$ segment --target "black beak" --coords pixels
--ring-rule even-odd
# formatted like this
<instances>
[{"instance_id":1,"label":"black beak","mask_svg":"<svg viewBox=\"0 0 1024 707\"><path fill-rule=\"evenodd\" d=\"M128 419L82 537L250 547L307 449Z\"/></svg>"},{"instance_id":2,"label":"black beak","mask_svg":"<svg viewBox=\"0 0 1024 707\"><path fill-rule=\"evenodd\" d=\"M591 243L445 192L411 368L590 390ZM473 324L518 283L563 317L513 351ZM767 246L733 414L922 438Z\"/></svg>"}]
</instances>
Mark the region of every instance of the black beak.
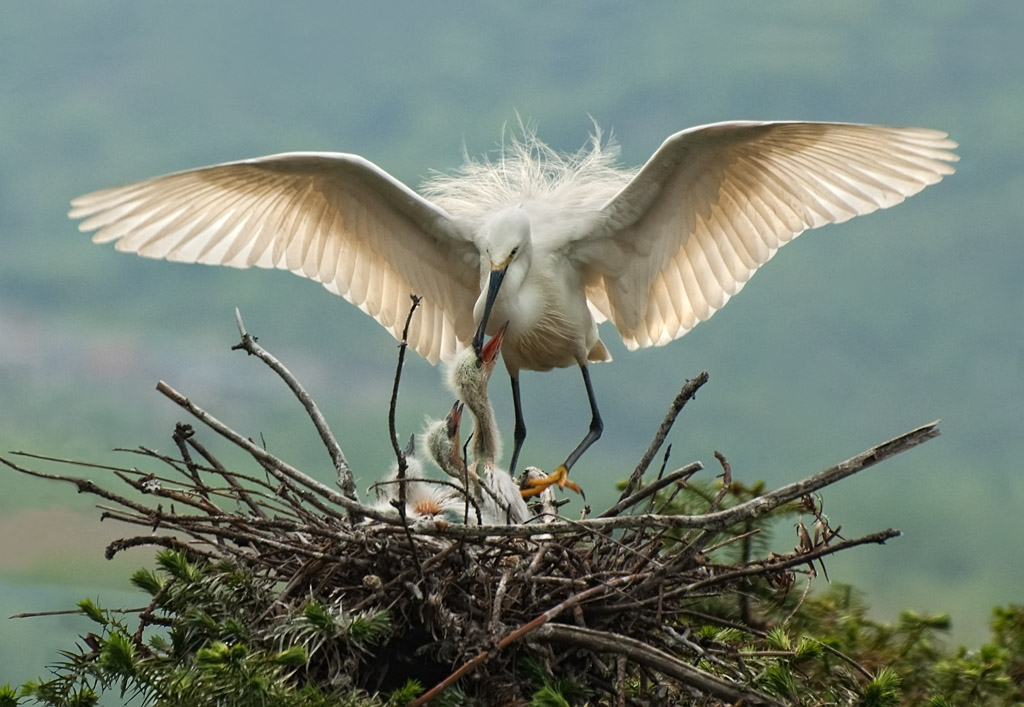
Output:
<instances>
[{"instance_id":1,"label":"black beak","mask_svg":"<svg viewBox=\"0 0 1024 707\"><path fill-rule=\"evenodd\" d=\"M486 329L493 304L496 298L503 280L506 273L506 267L498 269L492 269L489 279L487 296L485 303L484 312L472 342L473 348L477 355L478 359L480 358Z\"/></svg>"}]
</instances>

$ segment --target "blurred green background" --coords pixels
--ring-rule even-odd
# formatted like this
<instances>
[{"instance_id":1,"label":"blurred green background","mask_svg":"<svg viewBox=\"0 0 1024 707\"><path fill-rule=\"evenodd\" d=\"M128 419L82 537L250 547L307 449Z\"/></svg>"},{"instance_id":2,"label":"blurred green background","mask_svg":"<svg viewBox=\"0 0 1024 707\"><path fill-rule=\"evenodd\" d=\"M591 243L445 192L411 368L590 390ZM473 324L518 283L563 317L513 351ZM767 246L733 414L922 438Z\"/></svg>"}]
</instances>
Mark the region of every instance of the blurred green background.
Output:
<instances>
[{"instance_id":1,"label":"blurred green background","mask_svg":"<svg viewBox=\"0 0 1024 707\"><path fill-rule=\"evenodd\" d=\"M961 143L958 173L894 209L808 234L781 252L726 309L673 346L629 354L604 330L617 361L592 371L606 421L606 435L573 472L596 509L611 501L614 481L628 475L683 380L706 368L712 377L673 432L671 468L700 458L714 474L713 450L724 452L739 479L781 486L918 425L942 417L942 438L825 491L825 511L846 536L897 526L906 534L887 546L857 549L830 561L830 577L865 589L879 619L891 620L901 608L953 614L952 643L980 644L993 604L1022 601L1021 535L1024 365L1021 218L1024 128L1024 4L953 2L610 3L308 2L135 3L40 0L0 7L0 448L149 468L146 461L111 449L141 445L169 451L172 426L183 415L152 388L162 378L235 427L326 482L334 480L329 460L295 400L264 367L237 351L233 307L240 306L250 331L295 372L319 401L365 489L390 463L386 421L396 344L375 322L315 284L282 272L231 270L148 261L91 244L65 216L70 197L175 170L289 150L359 152L409 184L493 149L516 113L539 124L539 136L561 150L584 144L593 118L621 142L625 164L641 164L667 135L693 125L726 119L802 119L870 122L944 129ZM69 618L7 620L11 613L65 608L87 595L107 606L137 606L125 576L152 556L142 550L109 564L102 557L106 541L137 530L100 522L92 500L75 495L73 487L32 480L0 468L0 682L35 678L84 625ZM578 441L587 423L586 401L576 370L523 376L523 391L530 434L522 461L550 468ZM406 365L398 428L409 435L450 405L438 372L417 358ZM511 430L509 396L503 383L493 387L502 427ZM778 545L791 548L796 534L780 527Z\"/></svg>"}]
</instances>

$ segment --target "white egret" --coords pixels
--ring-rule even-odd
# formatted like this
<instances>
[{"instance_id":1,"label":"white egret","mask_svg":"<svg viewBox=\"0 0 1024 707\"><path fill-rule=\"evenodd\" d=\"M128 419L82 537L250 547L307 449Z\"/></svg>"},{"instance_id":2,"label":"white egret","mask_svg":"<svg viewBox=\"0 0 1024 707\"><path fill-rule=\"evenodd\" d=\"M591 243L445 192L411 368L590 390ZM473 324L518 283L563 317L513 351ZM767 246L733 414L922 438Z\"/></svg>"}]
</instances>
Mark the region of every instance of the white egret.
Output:
<instances>
[{"instance_id":1,"label":"white egret","mask_svg":"<svg viewBox=\"0 0 1024 707\"><path fill-rule=\"evenodd\" d=\"M480 498L482 514L486 523L523 523L532 515L510 473L499 466L497 461L500 456L501 443L491 404L487 392L488 383L498 358L506 328L502 327L478 352L472 348L466 348L449 367L449 383L474 418L474 428L472 444L473 461L468 470L469 476L481 479L484 489Z\"/></svg>"},{"instance_id":2,"label":"white egret","mask_svg":"<svg viewBox=\"0 0 1024 707\"><path fill-rule=\"evenodd\" d=\"M494 160L469 161L458 173L429 180L421 196L360 156L337 153L287 153L176 173L75 198L69 215L98 242L147 257L210 264L283 268L317 281L361 308L399 338L411 293L424 298L408 335L411 346L431 362L452 357L459 344L476 343L508 322L503 357L512 382L515 422L514 468L526 433L519 392L519 371L580 366L591 410L591 424L585 437L550 478L558 483L603 430L587 363L611 359L596 330L598 322L610 319L629 349L667 344L721 308L779 248L805 230L895 205L953 171L955 143L936 130L851 124L794 122L725 122L688 129L670 136L638 171L616 166L617 150L594 135L588 147L569 157L552 151L528 129Z\"/></svg>"}]
</instances>

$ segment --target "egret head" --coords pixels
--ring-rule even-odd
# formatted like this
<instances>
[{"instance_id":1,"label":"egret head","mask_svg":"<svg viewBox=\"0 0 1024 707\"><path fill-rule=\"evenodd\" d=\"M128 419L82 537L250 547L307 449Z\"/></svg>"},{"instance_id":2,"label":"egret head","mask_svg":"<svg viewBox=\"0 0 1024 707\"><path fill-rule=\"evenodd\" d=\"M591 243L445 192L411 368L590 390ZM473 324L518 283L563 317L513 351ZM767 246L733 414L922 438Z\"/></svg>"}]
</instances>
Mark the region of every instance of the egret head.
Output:
<instances>
[{"instance_id":1,"label":"egret head","mask_svg":"<svg viewBox=\"0 0 1024 707\"><path fill-rule=\"evenodd\" d=\"M445 419L431 423L424 438L428 454L438 467L448 475L461 479L465 471L465 463L461 455L460 432L460 424L463 407L462 401L457 401L452 407Z\"/></svg>"},{"instance_id":2,"label":"egret head","mask_svg":"<svg viewBox=\"0 0 1024 707\"><path fill-rule=\"evenodd\" d=\"M529 252L531 244L531 233L530 222L521 204L500 211L481 228L478 243L481 254L481 297L477 302L474 313L480 317L477 331L473 339L473 349L480 354L491 310L507 275L512 272L516 281L521 281L529 261Z\"/></svg>"},{"instance_id":3,"label":"egret head","mask_svg":"<svg viewBox=\"0 0 1024 707\"><path fill-rule=\"evenodd\" d=\"M463 350L449 366L447 372L447 380L450 388L472 414L474 419L473 453L477 463L493 460L499 456L501 444L487 390L489 380L497 362L506 328L503 328L482 347L479 354L470 347Z\"/></svg>"},{"instance_id":4,"label":"egret head","mask_svg":"<svg viewBox=\"0 0 1024 707\"><path fill-rule=\"evenodd\" d=\"M489 341L478 350L471 347L464 350L450 365L449 374L449 385L458 398L472 409L477 408L487 397L486 387L498 360L504 336L508 325L506 323Z\"/></svg>"}]
</instances>

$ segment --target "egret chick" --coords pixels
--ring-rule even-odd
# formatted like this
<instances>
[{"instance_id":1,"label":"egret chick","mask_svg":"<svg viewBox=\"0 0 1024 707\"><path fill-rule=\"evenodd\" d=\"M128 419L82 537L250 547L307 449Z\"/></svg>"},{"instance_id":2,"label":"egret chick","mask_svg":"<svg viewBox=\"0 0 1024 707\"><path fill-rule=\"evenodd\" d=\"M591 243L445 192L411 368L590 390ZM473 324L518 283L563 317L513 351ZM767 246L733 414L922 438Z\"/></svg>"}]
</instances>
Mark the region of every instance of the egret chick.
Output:
<instances>
[{"instance_id":1,"label":"egret chick","mask_svg":"<svg viewBox=\"0 0 1024 707\"><path fill-rule=\"evenodd\" d=\"M468 161L457 174L432 178L419 195L366 159L350 154L324 152L286 153L180 172L75 198L69 215L98 242L147 257L238 267L282 268L312 279L366 311L399 340L411 293L423 298L408 333L409 345L433 364L471 342L479 353L485 336L507 324L503 356L512 386L515 421L512 471L526 436L519 386L520 371L579 366L592 415L588 432L549 478L560 485L579 458L604 431L588 366L611 358L598 333L597 322L610 320L629 349L668 344L712 316L783 246L807 230L893 206L953 172L955 142L936 130L841 123L735 121L690 128L669 136L639 170L617 165L618 150L595 134L588 147L571 156L557 153L524 128L522 138L507 142L497 160Z\"/></svg>"},{"instance_id":2,"label":"egret chick","mask_svg":"<svg viewBox=\"0 0 1024 707\"><path fill-rule=\"evenodd\" d=\"M461 513L464 504L457 494L446 488L430 481L424 474L422 463L414 454L414 445L412 439L404 451L406 464L405 477L405 517L412 522L423 520L441 520L448 514ZM382 512L399 517L399 512L395 504L400 500L400 483L398 479L398 466L397 461L377 489L378 501L373 507Z\"/></svg>"},{"instance_id":3,"label":"egret chick","mask_svg":"<svg viewBox=\"0 0 1024 707\"><path fill-rule=\"evenodd\" d=\"M462 455L460 440L460 424L463 407L462 401L456 401L445 419L431 422L422 438L428 454L437 466L446 474L456 479L468 495L478 503L482 496L481 483L474 470L468 468ZM466 515L465 499L463 499L463 514L467 522L477 520L476 514Z\"/></svg>"},{"instance_id":4,"label":"egret chick","mask_svg":"<svg viewBox=\"0 0 1024 707\"><path fill-rule=\"evenodd\" d=\"M462 401L456 401L445 419L435 421L429 424L424 436L424 443L428 453L437 466L445 473L460 481L464 481L466 466L460 450L460 425L463 405Z\"/></svg>"},{"instance_id":5,"label":"egret chick","mask_svg":"<svg viewBox=\"0 0 1024 707\"><path fill-rule=\"evenodd\" d=\"M472 348L468 348L458 356L449 369L449 383L474 418L474 427L472 447L473 459L469 469L482 479L487 491L481 499L481 512L489 518L488 522L507 523L523 523L532 516L509 472L499 467L496 460L500 455L501 443L487 391L488 382L496 364L505 332L502 327L478 353Z\"/></svg>"}]
</instances>

